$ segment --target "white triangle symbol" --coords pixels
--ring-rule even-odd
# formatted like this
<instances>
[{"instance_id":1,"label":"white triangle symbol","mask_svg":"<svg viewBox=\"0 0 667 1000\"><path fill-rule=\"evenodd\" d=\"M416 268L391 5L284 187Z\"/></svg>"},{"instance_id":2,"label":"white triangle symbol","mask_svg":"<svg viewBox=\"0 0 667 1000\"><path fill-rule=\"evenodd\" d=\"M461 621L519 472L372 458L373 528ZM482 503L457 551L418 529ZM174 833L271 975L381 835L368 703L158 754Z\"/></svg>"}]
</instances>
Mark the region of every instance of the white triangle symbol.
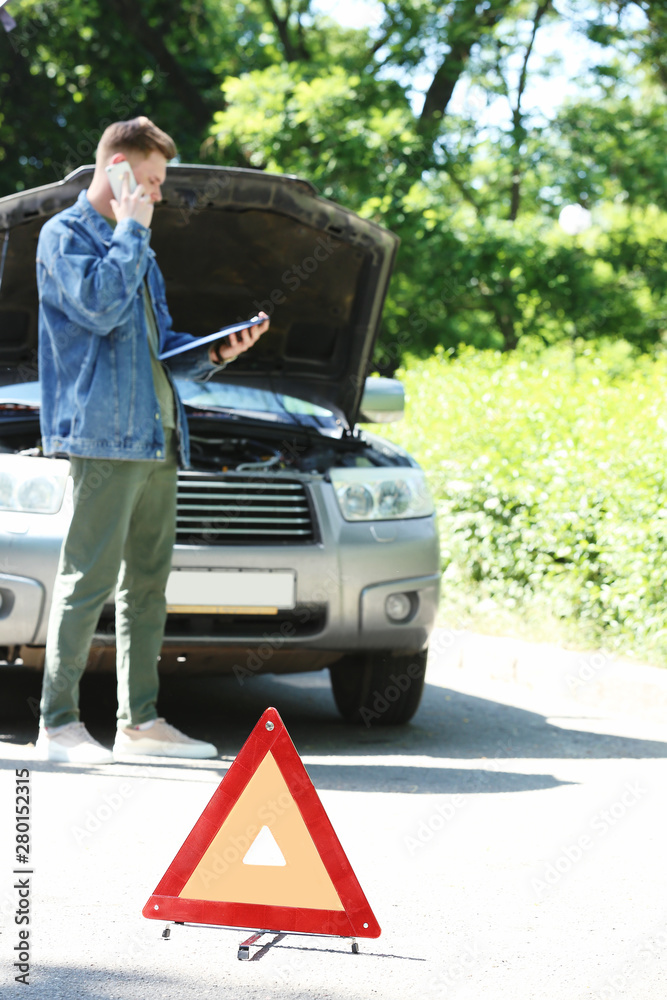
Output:
<instances>
[{"instance_id":1,"label":"white triangle symbol","mask_svg":"<svg viewBox=\"0 0 667 1000\"><path fill-rule=\"evenodd\" d=\"M286 861L274 837L269 828L265 825L261 829L243 859L243 863L250 865L273 866L286 866Z\"/></svg>"}]
</instances>

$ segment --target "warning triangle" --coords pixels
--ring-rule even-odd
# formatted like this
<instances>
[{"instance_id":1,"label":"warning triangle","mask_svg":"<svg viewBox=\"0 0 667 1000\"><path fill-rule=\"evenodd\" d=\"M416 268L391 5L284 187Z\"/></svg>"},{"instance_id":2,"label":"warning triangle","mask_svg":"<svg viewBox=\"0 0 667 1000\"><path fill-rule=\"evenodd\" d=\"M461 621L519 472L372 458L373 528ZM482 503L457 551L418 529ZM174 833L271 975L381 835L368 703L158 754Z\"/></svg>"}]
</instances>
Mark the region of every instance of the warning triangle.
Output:
<instances>
[{"instance_id":1,"label":"warning triangle","mask_svg":"<svg viewBox=\"0 0 667 1000\"><path fill-rule=\"evenodd\" d=\"M142 911L146 918L288 932L324 934L348 937L378 937L381 931L303 764L276 709L267 708Z\"/></svg>"}]
</instances>

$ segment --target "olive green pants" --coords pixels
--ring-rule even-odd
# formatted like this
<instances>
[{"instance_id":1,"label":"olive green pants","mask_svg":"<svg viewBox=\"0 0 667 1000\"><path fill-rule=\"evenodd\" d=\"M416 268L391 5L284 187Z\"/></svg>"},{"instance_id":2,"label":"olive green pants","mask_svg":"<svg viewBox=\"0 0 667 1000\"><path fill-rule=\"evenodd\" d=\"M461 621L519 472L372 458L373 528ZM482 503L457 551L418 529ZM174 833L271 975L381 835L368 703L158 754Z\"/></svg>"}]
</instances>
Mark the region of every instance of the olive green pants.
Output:
<instances>
[{"instance_id":1,"label":"olive green pants","mask_svg":"<svg viewBox=\"0 0 667 1000\"><path fill-rule=\"evenodd\" d=\"M176 433L165 430L168 458L164 461L125 461L71 457L71 469L74 485L74 510L70 527L62 547L49 618L41 708L42 720L48 728L79 720L79 686L101 610L116 588L116 621L118 724L138 724L157 717L158 674L157 666L166 618L165 590L170 570L175 533L177 476Z\"/></svg>"}]
</instances>

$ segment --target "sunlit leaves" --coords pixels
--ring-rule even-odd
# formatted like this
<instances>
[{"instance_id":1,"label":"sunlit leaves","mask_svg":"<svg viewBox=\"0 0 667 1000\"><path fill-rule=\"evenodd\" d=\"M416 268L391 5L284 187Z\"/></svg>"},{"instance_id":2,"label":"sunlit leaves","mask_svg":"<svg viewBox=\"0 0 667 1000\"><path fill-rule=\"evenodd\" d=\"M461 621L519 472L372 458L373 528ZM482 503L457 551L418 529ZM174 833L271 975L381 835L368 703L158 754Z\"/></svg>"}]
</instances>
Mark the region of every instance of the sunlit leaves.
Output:
<instances>
[{"instance_id":1,"label":"sunlit leaves","mask_svg":"<svg viewBox=\"0 0 667 1000\"><path fill-rule=\"evenodd\" d=\"M539 612L561 619L587 639L667 663L667 520L665 454L667 423L664 409L667 357L636 356L626 343L586 345L579 340L575 345L509 355L465 349L455 360L442 351L426 362L411 362L401 374L407 393L407 420L385 432L414 453L426 468L438 503L444 563L444 619L452 623L453 608L461 609L461 592L473 609L482 599L522 615Z\"/></svg>"}]
</instances>

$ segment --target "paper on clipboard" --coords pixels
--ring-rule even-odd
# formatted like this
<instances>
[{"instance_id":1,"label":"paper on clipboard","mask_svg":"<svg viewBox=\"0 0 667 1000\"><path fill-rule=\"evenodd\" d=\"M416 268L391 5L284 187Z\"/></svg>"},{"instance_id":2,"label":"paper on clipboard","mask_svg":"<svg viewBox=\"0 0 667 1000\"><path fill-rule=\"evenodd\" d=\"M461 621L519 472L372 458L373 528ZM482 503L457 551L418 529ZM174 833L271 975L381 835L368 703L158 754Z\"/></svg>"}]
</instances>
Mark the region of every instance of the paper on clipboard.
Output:
<instances>
[{"instance_id":1,"label":"paper on clipboard","mask_svg":"<svg viewBox=\"0 0 667 1000\"><path fill-rule=\"evenodd\" d=\"M245 329L263 322L266 317L256 316L248 320L239 322L222 328L214 333L195 339L176 348L163 352L158 355L159 360L164 360L175 355L194 349L223 338L232 333L239 332Z\"/></svg>"}]
</instances>

